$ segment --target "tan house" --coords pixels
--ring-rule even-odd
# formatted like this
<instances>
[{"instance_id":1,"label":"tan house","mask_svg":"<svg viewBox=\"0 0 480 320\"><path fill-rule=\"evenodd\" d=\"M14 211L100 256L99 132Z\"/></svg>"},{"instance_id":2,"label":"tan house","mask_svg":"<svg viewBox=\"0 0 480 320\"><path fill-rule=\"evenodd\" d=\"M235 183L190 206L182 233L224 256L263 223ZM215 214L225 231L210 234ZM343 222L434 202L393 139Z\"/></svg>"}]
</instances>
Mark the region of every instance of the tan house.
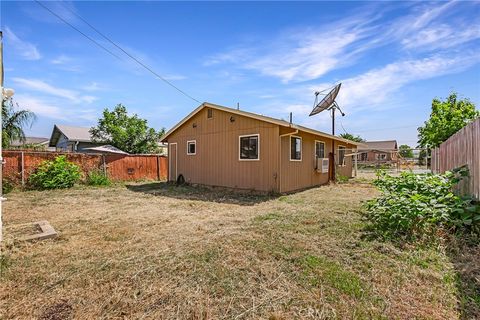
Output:
<instances>
[{"instance_id":1,"label":"tan house","mask_svg":"<svg viewBox=\"0 0 480 320\"><path fill-rule=\"evenodd\" d=\"M327 183L332 178L332 142L335 142L335 161L338 174L352 178L352 154L361 144L281 120L209 103L203 103L164 135L162 141L169 144L169 181L175 181L181 177L187 182L197 184L262 191L287 192Z\"/></svg>"},{"instance_id":2,"label":"tan house","mask_svg":"<svg viewBox=\"0 0 480 320\"><path fill-rule=\"evenodd\" d=\"M396 140L386 140L384 141L370 141L364 142L364 145L359 147L358 150L359 154L357 156L358 161L362 163L381 163L394 162L398 160L398 149Z\"/></svg>"}]
</instances>

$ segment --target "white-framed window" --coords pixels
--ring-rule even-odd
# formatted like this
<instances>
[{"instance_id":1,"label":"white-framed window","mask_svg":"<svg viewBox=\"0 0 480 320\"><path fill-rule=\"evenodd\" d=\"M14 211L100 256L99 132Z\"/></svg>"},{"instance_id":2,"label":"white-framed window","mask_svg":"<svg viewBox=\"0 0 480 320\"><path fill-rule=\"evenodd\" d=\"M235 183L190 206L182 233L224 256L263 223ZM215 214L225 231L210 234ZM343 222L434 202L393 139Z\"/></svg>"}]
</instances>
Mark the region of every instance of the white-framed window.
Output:
<instances>
[{"instance_id":1,"label":"white-framed window","mask_svg":"<svg viewBox=\"0 0 480 320\"><path fill-rule=\"evenodd\" d=\"M251 134L247 135L239 135L239 161L252 161L259 160L260 152L260 134Z\"/></svg>"},{"instance_id":2,"label":"white-framed window","mask_svg":"<svg viewBox=\"0 0 480 320\"><path fill-rule=\"evenodd\" d=\"M302 138L297 136L290 136L290 161L302 161Z\"/></svg>"},{"instance_id":3,"label":"white-framed window","mask_svg":"<svg viewBox=\"0 0 480 320\"><path fill-rule=\"evenodd\" d=\"M344 146L339 145L338 150L338 165L343 166L345 166L345 161L346 147Z\"/></svg>"},{"instance_id":4,"label":"white-framed window","mask_svg":"<svg viewBox=\"0 0 480 320\"><path fill-rule=\"evenodd\" d=\"M191 141L187 141L187 155L196 155L196 140L189 140Z\"/></svg>"},{"instance_id":5,"label":"white-framed window","mask_svg":"<svg viewBox=\"0 0 480 320\"><path fill-rule=\"evenodd\" d=\"M321 141L315 140L315 157L318 158L325 158L325 142Z\"/></svg>"},{"instance_id":6,"label":"white-framed window","mask_svg":"<svg viewBox=\"0 0 480 320\"><path fill-rule=\"evenodd\" d=\"M377 160L386 160L387 156L385 153L377 153L376 155L375 153L376 159Z\"/></svg>"}]
</instances>

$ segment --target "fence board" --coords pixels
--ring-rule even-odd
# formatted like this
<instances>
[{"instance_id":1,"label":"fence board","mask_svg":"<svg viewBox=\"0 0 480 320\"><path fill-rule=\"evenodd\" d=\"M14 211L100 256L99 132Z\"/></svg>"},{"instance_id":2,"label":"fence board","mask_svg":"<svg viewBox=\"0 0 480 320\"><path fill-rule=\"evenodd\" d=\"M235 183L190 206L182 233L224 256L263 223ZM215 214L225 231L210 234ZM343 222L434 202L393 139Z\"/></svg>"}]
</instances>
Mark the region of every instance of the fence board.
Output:
<instances>
[{"instance_id":1,"label":"fence board","mask_svg":"<svg viewBox=\"0 0 480 320\"><path fill-rule=\"evenodd\" d=\"M28 177L40 164L43 160L51 160L60 155L65 155L69 161L73 162L80 167L84 178L87 173L94 169L105 170L110 179L116 181L147 180L167 180L168 162L166 156L154 155L125 155L107 154L75 153L66 153L52 152L7 150L3 152L3 157L6 161L3 171L4 178L8 179L16 184L21 184L22 180L28 181Z\"/></svg>"},{"instance_id":2,"label":"fence board","mask_svg":"<svg viewBox=\"0 0 480 320\"><path fill-rule=\"evenodd\" d=\"M469 167L470 177L459 184L458 191L462 194L472 194L476 199L480 200L480 117L478 119L464 127L444 142L437 148L432 151L432 171L438 173L442 173L465 165Z\"/></svg>"}]
</instances>

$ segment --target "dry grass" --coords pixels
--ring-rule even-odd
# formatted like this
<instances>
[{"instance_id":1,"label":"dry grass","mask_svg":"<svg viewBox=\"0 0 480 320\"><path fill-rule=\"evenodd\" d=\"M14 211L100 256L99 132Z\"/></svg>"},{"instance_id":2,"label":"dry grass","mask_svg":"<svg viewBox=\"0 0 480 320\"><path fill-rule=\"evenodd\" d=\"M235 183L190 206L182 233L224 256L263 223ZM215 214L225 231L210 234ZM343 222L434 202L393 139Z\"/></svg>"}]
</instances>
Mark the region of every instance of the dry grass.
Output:
<instances>
[{"instance_id":1,"label":"dry grass","mask_svg":"<svg viewBox=\"0 0 480 320\"><path fill-rule=\"evenodd\" d=\"M362 238L362 223L358 213L361 202L374 196L376 191L367 184L348 184L321 187L285 196L262 196L188 187L175 187L159 183L103 188L81 188L51 192L13 192L5 204L6 252L1 261L0 318L80 319L117 318L161 319L243 319L400 318L456 319L459 315L454 266L441 249L402 249ZM60 234L59 238L31 244L14 242L15 226L37 220L48 220Z\"/></svg>"}]
</instances>

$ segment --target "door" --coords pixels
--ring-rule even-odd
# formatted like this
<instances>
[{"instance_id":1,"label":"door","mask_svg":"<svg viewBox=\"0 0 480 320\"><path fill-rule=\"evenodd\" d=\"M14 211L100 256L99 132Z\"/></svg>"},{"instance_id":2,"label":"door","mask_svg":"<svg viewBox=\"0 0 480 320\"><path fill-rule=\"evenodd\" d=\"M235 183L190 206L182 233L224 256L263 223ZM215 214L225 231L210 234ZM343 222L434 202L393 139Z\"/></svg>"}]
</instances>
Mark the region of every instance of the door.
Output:
<instances>
[{"instance_id":1,"label":"door","mask_svg":"<svg viewBox=\"0 0 480 320\"><path fill-rule=\"evenodd\" d=\"M169 181L176 181L177 177L177 143L170 143L169 146L169 151L168 155L169 161Z\"/></svg>"}]
</instances>

